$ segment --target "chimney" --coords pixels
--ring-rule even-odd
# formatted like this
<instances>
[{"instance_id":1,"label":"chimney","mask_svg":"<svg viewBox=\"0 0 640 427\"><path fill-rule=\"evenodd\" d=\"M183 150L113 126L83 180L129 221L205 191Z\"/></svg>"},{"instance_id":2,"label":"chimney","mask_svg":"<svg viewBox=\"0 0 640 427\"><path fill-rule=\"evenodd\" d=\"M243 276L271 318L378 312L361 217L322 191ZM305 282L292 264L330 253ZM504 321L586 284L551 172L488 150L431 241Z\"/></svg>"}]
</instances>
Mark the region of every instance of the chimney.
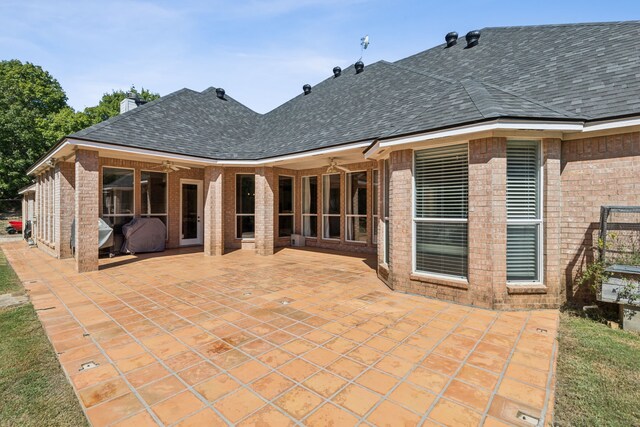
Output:
<instances>
[{"instance_id":1,"label":"chimney","mask_svg":"<svg viewBox=\"0 0 640 427\"><path fill-rule=\"evenodd\" d=\"M354 66L355 66L356 74L358 74L364 71L364 63L361 61L357 61Z\"/></svg>"},{"instance_id":2,"label":"chimney","mask_svg":"<svg viewBox=\"0 0 640 427\"><path fill-rule=\"evenodd\" d=\"M447 45L446 47L448 48L453 46L457 44L458 34L457 32L448 32L450 33L446 34L445 39Z\"/></svg>"},{"instance_id":3,"label":"chimney","mask_svg":"<svg viewBox=\"0 0 640 427\"><path fill-rule=\"evenodd\" d=\"M341 74L341 67L337 66L333 68L334 79L340 76Z\"/></svg>"},{"instance_id":4,"label":"chimney","mask_svg":"<svg viewBox=\"0 0 640 427\"><path fill-rule=\"evenodd\" d=\"M479 30L475 30L467 33L466 37L467 44L466 49L471 48L477 45L481 34Z\"/></svg>"},{"instance_id":5,"label":"chimney","mask_svg":"<svg viewBox=\"0 0 640 427\"><path fill-rule=\"evenodd\" d=\"M303 87L304 96L305 95L307 95L311 93L311 86L309 84L305 84Z\"/></svg>"},{"instance_id":6,"label":"chimney","mask_svg":"<svg viewBox=\"0 0 640 427\"><path fill-rule=\"evenodd\" d=\"M127 112L136 108L140 104L140 100L137 94L132 92L128 92L126 98L120 102L120 114Z\"/></svg>"}]
</instances>

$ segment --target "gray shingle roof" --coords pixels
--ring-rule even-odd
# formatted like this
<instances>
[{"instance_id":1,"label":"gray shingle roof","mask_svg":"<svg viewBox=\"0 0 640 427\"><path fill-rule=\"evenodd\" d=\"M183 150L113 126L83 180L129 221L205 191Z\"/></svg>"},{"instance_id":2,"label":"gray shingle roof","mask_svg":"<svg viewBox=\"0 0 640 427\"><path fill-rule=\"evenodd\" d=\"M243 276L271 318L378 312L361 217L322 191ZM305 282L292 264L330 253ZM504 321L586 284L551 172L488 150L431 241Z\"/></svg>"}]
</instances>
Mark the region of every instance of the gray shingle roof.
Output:
<instances>
[{"instance_id":1,"label":"gray shingle roof","mask_svg":"<svg viewBox=\"0 0 640 427\"><path fill-rule=\"evenodd\" d=\"M217 159L257 159L349 143L435 129L500 117L585 120L640 113L640 21L628 22L489 28L481 30L480 44L467 50L463 36L455 46L448 48L443 44L394 63L380 61L366 67L364 72L356 75L354 67L348 67L339 78L330 77L313 87L311 94L298 96L266 114L258 114L229 97L224 101L217 98L213 87L200 93L184 89L70 136L117 144Z\"/></svg>"}]
</instances>

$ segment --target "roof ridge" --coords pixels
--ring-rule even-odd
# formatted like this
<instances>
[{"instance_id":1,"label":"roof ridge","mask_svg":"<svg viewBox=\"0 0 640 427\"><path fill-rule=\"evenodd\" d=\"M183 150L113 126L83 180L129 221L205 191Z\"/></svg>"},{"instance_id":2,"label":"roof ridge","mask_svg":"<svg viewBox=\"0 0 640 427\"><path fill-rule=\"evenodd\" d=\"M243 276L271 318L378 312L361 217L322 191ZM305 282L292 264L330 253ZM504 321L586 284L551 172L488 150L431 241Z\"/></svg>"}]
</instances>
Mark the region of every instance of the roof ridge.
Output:
<instances>
[{"instance_id":1,"label":"roof ridge","mask_svg":"<svg viewBox=\"0 0 640 427\"><path fill-rule=\"evenodd\" d=\"M503 88L491 83L485 82L478 82L481 84L495 89L512 96L526 101L537 105L544 108L548 109L557 113L565 116L569 118L572 117L572 113L566 111L560 108L553 106L548 105L545 103L536 99L523 95L517 94L510 90Z\"/></svg>"},{"instance_id":2,"label":"roof ridge","mask_svg":"<svg viewBox=\"0 0 640 427\"><path fill-rule=\"evenodd\" d=\"M489 117L478 104L479 103L475 96L471 93L469 89L468 84L478 84L477 90L478 89L486 91L487 101L493 104L495 104L491 95L482 84L482 83L472 79L463 79L458 82L463 88L469 97L474 106L478 111L484 118L489 118Z\"/></svg>"},{"instance_id":3,"label":"roof ridge","mask_svg":"<svg viewBox=\"0 0 640 427\"><path fill-rule=\"evenodd\" d=\"M119 114L108 119L66 136L68 137L79 136L86 136L97 130L107 127L119 121L124 118L132 116L153 107L161 104L167 100L172 99L180 94L188 92L199 93L195 91L187 88L183 88L152 101L146 103L124 113Z\"/></svg>"},{"instance_id":4,"label":"roof ridge","mask_svg":"<svg viewBox=\"0 0 640 427\"><path fill-rule=\"evenodd\" d=\"M616 24L617 25L634 25L640 24L640 20L624 20L620 21L607 21L585 22L565 23L543 24L525 25L503 26L496 26L484 27L480 30L496 30L509 29L532 28L555 27L564 27L587 26L599 26Z\"/></svg>"}]
</instances>

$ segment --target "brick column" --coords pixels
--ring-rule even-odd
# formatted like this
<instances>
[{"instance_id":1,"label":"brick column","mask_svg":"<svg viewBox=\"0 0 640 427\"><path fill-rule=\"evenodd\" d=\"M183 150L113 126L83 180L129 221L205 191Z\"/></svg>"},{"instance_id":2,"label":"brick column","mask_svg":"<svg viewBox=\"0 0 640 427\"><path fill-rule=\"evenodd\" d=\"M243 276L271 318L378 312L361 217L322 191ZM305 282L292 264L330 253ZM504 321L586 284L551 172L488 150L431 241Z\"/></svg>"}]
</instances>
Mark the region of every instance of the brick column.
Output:
<instances>
[{"instance_id":1,"label":"brick column","mask_svg":"<svg viewBox=\"0 0 640 427\"><path fill-rule=\"evenodd\" d=\"M76 151L75 172L75 217L76 239L75 253L76 261L76 269L79 273L98 270L98 220L99 214L98 210L99 192L99 152L81 149Z\"/></svg>"},{"instance_id":2,"label":"brick column","mask_svg":"<svg viewBox=\"0 0 640 427\"><path fill-rule=\"evenodd\" d=\"M221 255L224 253L223 222L224 222L223 201L223 189L224 171L222 167L208 166L204 168L204 195L205 199L204 212L204 252L206 256Z\"/></svg>"},{"instance_id":3,"label":"brick column","mask_svg":"<svg viewBox=\"0 0 640 427\"><path fill-rule=\"evenodd\" d=\"M70 247L71 227L73 219L75 216L75 171L74 164L69 162L61 162L56 165L55 170L55 207L54 212L55 234L54 239L55 243L56 257L62 259L72 257L72 252Z\"/></svg>"},{"instance_id":4,"label":"brick column","mask_svg":"<svg viewBox=\"0 0 640 427\"><path fill-rule=\"evenodd\" d=\"M469 202L468 225L468 259L469 304L486 307L493 307L496 294L506 294L506 138L487 138L469 141Z\"/></svg>"},{"instance_id":5,"label":"brick column","mask_svg":"<svg viewBox=\"0 0 640 427\"><path fill-rule=\"evenodd\" d=\"M412 269L412 232L413 228L412 209L413 203L412 190L413 172L412 174L413 150L401 150L390 153L389 206L389 261L390 277L389 284L394 290L409 291L409 280Z\"/></svg>"},{"instance_id":6,"label":"brick column","mask_svg":"<svg viewBox=\"0 0 640 427\"><path fill-rule=\"evenodd\" d=\"M272 255L274 251L274 175L273 168L266 167L256 168L255 181L255 247L258 255Z\"/></svg>"},{"instance_id":7,"label":"brick column","mask_svg":"<svg viewBox=\"0 0 640 427\"><path fill-rule=\"evenodd\" d=\"M543 173L544 177L543 188L543 201L544 209L543 213L544 257L544 280L550 300L554 300L558 305L566 300L566 295L561 284L562 277L561 248L561 209L562 197L561 174L561 139L544 139L542 144L543 154Z\"/></svg>"}]
</instances>

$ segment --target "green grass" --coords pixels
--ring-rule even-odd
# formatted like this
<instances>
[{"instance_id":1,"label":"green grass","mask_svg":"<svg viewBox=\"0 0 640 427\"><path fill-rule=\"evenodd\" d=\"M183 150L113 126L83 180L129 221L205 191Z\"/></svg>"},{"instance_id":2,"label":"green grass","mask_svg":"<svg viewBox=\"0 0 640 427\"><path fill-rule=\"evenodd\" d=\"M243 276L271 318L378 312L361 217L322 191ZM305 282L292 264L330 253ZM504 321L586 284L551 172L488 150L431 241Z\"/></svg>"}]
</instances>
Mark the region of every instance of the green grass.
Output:
<instances>
[{"instance_id":1,"label":"green grass","mask_svg":"<svg viewBox=\"0 0 640 427\"><path fill-rule=\"evenodd\" d=\"M23 293L24 290L20 282L15 273L8 264L8 263L4 254L0 249L0 294L13 293Z\"/></svg>"},{"instance_id":2,"label":"green grass","mask_svg":"<svg viewBox=\"0 0 640 427\"><path fill-rule=\"evenodd\" d=\"M609 328L603 324L567 313L562 313L560 322L555 415L555 421L558 426L616 426L627 427L640 425L640 335Z\"/></svg>"},{"instance_id":3,"label":"green grass","mask_svg":"<svg viewBox=\"0 0 640 427\"><path fill-rule=\"evenodd\" d=\"M88 425L79 403L58 362L53 348L48 340L32 305L28 304L18 307L0 310L0 426L84 426ZM15 292L16 288L21 289L20 284L0 250L0 293Z\"/></svg>"}]
</instances>

